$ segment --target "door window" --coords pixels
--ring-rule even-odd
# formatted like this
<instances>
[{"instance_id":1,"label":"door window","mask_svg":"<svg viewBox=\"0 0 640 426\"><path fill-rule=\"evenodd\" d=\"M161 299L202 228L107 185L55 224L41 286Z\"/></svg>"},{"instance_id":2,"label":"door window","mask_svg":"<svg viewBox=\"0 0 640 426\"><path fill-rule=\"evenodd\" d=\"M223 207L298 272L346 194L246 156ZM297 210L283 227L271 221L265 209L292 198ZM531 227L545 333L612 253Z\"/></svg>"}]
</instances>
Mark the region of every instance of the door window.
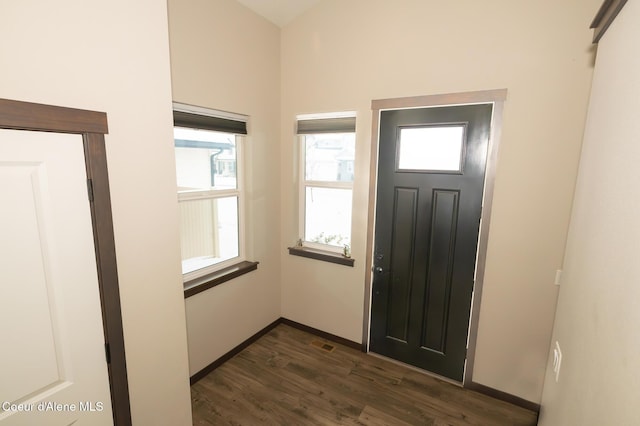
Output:
<instances>
[{"instance_id":1,"label":"door window","mask_svg":"<svg viewBox=\"0 0 640 426\"><path fill-rule=\"evenodd\" d=\"M400 129L397 150L397 171L461 172L463 162L465 125L448 125L444 126L404 127Z\"/></svg>"}]
</instances>

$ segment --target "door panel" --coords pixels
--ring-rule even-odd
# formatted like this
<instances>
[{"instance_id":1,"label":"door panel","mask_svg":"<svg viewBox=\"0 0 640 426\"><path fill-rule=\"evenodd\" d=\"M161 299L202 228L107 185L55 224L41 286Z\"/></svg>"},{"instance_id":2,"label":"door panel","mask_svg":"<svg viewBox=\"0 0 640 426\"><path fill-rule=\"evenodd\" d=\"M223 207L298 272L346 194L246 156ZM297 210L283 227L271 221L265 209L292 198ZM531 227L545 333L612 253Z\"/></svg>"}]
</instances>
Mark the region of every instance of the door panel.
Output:
<instances>
[{"instance_id":1,"label":"door panel","mask_svg":"<svg viewBox=\"0 0 640 426\"><path fill-rule=\"evenodd\" d=\"M91 218L88 198L82 137L77 135L7 130L0 130L0 194L3 204L0 223L0 332L3 341L0 356L0 425L67 425L79 420L92 425L112 425L112 416Z\"/></svg>"},{"instance_id":2,"label":"door panel","mask_svg":"<svg viewBox=\"0 0 640 426\"><path fill-rule=\"evenodd\" d=\"M2 259L14 259L10 262L3 260L2 271L2 316L3 324L12 324L8 335L9 339L3 347L5 365L13 367L4 369L2 382L13 384L2 399L12 401L16 400L36 389L44 388L59 379L59 370L65 368L55 347L61 347L58 322L51 310L50 299L53 295L50 263L53 254L45 233L48 227L46 220L50 206L43 198L46 183L43 179L44 169L43 164L27 163L11 163L3 162L0 166L0 190L3 200L3 219L0 225L3 238L3 249L0 255ZM26 340L20 336L30 336Z\"/></svg>"},{"instance_id":3,"label":"door panel","mask_svg":"<svg viewBox=\"0 0 640 426\"><path fill-rule=\"evenodd\" d=\"M463 378L469 317L474 275L492 104L382 111L380 117L380 129L375 234L374 273L371 318L370 350L459 381Z\"/></svg>"},{"instance_id":4,"label":"door panel","mask_svg":"<svg viewBox=\"0 0 640 426\"><path fill-rule=\"evenodd\" d=\"M415 226L417 215L417 189L405 188L396 188L394 207L393 239L392 244L393 252L398 254L392 258L393 271L395 271L392 277L393 285L390 286L387 308L387 335L404 342L408 341L409 318L411 295L410 278L412 258L414 243Z\"/></svg>"},{"instance_id":5,"label":"door panel","mask_svg":"<svg viewBox=\"0 0 640 426\"><path fill-rule=\"evenodd\" d=\"M459 191L434 190L432 195L431 232L429 244L428 271L426 287L423 333L421 341L421 346L441 353L445 353L445 331L447 327L454 254L456 234L459 198Z\"/></svg>"}]
</instances>

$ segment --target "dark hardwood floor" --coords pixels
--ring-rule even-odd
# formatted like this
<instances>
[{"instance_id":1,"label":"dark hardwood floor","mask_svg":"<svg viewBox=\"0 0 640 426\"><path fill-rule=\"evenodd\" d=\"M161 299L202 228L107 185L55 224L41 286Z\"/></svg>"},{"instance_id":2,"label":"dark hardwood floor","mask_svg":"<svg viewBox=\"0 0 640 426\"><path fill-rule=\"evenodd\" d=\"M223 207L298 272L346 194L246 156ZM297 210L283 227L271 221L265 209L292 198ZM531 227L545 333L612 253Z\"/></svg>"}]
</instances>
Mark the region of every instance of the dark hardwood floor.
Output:
<instances>
[{"instance_id":1,"label":"dark hardwood floor","mask_svg":"<svg viewBox=\"0 0 640 426\"><path fill-rule=\"evenodd\" d=\"M194 425L435 425L439 426L448 425L536 425L536 413L442 381L418 372L318 337L283 324L281 324L191 387ZM325 342L335 349L321 348Z\"/></svg>"}]
</instances>

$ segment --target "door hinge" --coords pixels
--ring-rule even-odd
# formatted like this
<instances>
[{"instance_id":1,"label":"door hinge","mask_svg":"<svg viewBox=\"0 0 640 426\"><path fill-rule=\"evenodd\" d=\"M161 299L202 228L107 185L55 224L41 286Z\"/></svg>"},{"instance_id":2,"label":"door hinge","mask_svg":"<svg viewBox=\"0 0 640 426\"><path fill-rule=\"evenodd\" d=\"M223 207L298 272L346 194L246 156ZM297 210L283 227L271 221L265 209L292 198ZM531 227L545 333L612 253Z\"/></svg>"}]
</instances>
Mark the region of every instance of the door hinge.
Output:
<instances>
[{"instance_id":1,"label":"door hinge","mask_svg":"<svg viewBox=\"0 0 640 426\"><path fill-rule=\"evenodd\" d=\"M90 202L94 202L93 187L92 179L87 179L87 183L88 197Z\"/></svg>"},{"instance_id":2,"label":"door hinge","mask_svg":"<svg viewBox=\"0 0 640 426\"><path fill-rule=\"evenodd\" d=\"M111 362L110 346L109 343L105 343L105 353L107 365L108 364L112 363Z\"/></svg>"}]
</instances>

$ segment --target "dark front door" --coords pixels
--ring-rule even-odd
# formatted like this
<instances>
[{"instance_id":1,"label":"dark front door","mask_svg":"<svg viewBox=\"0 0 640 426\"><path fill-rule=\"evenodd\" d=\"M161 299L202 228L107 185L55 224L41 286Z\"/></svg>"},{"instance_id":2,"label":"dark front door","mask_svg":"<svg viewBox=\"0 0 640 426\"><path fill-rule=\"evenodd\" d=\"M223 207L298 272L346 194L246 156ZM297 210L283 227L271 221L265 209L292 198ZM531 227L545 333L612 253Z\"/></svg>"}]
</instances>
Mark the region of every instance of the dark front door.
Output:
<instances>
[{"instance_id":1,"label":"dark front door","mask_svg":"<svg viewBox=\"0 0 640 426\"><path fill-rule=\"evenodd\" d=\"M463 378L481 212L486 160L492 110L492 104L381 111L380 128L375 233L374 272L371 316L370 351L378 353L458 381Z\"/></svg>"}]
</instances>

